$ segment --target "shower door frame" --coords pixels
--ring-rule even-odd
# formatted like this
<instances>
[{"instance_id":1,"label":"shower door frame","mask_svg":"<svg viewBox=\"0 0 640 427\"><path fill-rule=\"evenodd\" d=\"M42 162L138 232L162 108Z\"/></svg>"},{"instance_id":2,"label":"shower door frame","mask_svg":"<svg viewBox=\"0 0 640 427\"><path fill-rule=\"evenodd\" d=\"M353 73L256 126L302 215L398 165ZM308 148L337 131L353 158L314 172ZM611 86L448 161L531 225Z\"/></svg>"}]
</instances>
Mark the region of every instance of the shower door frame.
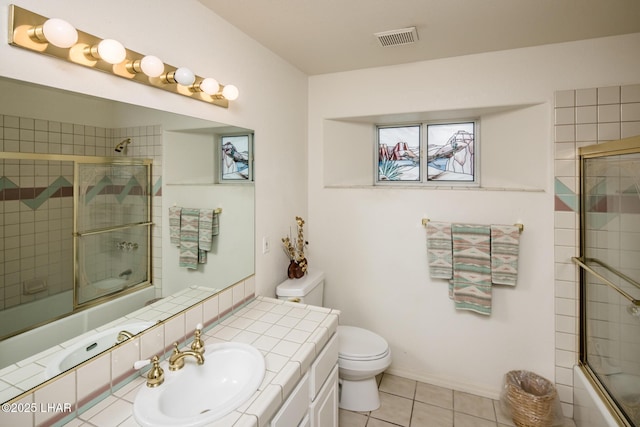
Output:
<instances>
[{"instance_id":1,"label":"shower door frame","mask_svg":"<svg viewBox=\"0 0 640 427\"><path fill-rule=\"evenodd\" d=\"M625 415L590 365L587 360L587 321L586 278L588 274L594 275L603 281L603 283L627 299L636 306L640 306L640 300L634 298L609 280L595 271L587 265L586 250L586 208L585 197L586 193L585 172L585 160L610 156L640 153L640 136L627 138L579 148L579 172L580 180L579 184L580 192L579 199L580 213L579 217L580 247L580 256L571 259L579 268L579 366L612 414L621 425L632 427ZM618 271L600 263L607 270L626 281L630 279Z\"/></svg>"},{"instance_id":2,"label":"shower door frame","mask_svg":"<svg viewBox=\"0 0 640 427\"><path fill-rule=\"evenodd\" d=\"M74 201L73 222L73 257L74 263L73 274L73 311L75 312L96 306L133 292L152 286L152 232L151 228L154 224L152 220L152 165L153 161L149 159L127 158L97 157L82 157L82 159L75 159L74 168L73 197ZM79 170L81 164L115 165L130 166L145 166L147 174L147 184L146 193L147 213L145 221L100 229L96 229L86 232L78 232L78 216L80 191ZM129 229L136 227L147 227L147 241L146 280L117 291L98 297L82 303L79 302L78 285L80 281L80 268L79 239L84 236L120 230Z\"/></svg>"}]
</instances>

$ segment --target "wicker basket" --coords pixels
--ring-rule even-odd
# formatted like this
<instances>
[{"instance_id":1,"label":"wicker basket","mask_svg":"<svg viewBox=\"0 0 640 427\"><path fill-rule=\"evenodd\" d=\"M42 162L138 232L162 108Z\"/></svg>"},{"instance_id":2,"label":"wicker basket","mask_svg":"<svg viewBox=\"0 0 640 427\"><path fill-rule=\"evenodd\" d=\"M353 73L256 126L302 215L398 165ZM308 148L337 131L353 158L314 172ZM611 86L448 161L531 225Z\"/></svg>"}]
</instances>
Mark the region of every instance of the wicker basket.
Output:
<instances>
[{"instance_id":1,"label":"wicker basket","mask_svg":"<svg viewBox=\"0 0 640 427\"><path fill-rule=\"evenodd\" d=\"M555 416L554 405L557 394L555 387L550 381L532 372L526 371L511 371L507 373L505 382L507 403L510 405L512 414L513 421L517 427L549 427L553 425L554 417Z\"/></svg>"}]
</instances>

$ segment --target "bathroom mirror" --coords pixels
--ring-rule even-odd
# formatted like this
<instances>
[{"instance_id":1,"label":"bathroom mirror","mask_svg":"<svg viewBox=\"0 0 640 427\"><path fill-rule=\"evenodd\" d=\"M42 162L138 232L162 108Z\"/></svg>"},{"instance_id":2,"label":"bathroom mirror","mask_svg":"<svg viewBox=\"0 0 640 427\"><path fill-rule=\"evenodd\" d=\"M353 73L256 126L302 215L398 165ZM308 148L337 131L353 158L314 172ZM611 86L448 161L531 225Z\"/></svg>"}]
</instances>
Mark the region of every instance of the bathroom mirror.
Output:
<instances>
[{"instance_id":1,"label":"bathroom mirror","mask_svg":"<svg viewBox=\"0 0 640 427\"><path fill-rule=\"evenodd\" d=\"M216 176L216 152L221 136L243 132L253 134L251 130L158 110L89 96L0 77L0 143L0 151L7 157L6 153L28 153L26 167L18 159L0 160L0 239L0 323L21 322L46 310L28 310L29 304L50 297L59 298L63 292L72 293L74 255L72 242L73 218L63 217L73 203L73 185L65 178L74 167L67 158L97 157L119 159L151 159L152 223L152 286L129 294L138 296L126 303L117 298L104 304L120 305L134 312L156 297L167 297L194 285L221 290L254 274L254 185L218 185L209 177ZM220 209L219 223L220 233L214 240L206 263L192 271L179 266L180 251L169 242L169 206ZM15 341L36 331L38 325L49 326L68 321L68 314L52 313L47 317L33 320L23 333L4 333L0 343L0 369L16 366L22 360L72 338L86 331L64 326L67 335L43 344L44 348L34 348L32 354L17 354ZM83 311L85 327L91 330L115 320L103 314L94 315L91 308ZM126 257L139 248L121 239L112 244L119 257ZM132 275L135 271L119 268L116 273ZM52 206L46 212L37 209L48 204ZM19 251L26 242L31 249ZM4 393L0 401L11 399ZM53 226L47 221L54 218Z\"/></svg>"}]
</instances>

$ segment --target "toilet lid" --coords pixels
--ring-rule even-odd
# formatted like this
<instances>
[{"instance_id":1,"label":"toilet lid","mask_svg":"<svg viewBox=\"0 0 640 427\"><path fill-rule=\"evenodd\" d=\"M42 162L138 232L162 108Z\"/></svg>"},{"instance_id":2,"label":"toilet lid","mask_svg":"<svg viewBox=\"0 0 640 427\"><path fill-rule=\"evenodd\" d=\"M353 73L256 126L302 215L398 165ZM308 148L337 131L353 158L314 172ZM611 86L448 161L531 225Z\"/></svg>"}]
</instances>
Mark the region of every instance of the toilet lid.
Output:
<instances>
[{"instance_id":1,"label":"toilet lid","mask_svg":"<svg viewBox=\"0 0 640 427\"><path fill-rule=\"evenodd\" d=\"M359 360L370 360L382 358L388 353L388 344L384 338L368 330L357 327L349 326L338 326L339 353L339 357L344 359Z\"/></svg>"}]
</instances>

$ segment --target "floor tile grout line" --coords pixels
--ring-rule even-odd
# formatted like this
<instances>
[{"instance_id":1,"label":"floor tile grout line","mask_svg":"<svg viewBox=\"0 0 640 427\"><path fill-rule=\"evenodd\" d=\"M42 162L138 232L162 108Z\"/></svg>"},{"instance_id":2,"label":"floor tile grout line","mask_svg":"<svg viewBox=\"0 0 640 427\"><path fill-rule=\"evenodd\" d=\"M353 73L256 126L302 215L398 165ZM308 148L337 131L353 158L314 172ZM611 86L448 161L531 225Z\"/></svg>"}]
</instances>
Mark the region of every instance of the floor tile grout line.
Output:
<instances>
[{"instance_id":1,"label":"floor tile grout line","mask_svg":"<svg viewBox=\"0 0 640 427\"><path fill-rule=\"evenodd\" d=\"M382 419L373 416L373 411L369 411L365 414L366 418L365 426L368 426L372 418L373 419L378 420L394 426L405 427L411 427L411 424L413 416L417 394L417 388L418 382L413 380L409 380L414 382L413 394L413 398L411 398L401 394L397 394L389 391L380 391L380 392L403 399L407 399L411 401L411 407L409 415L409 426L403 426L399 424ZM497 426L499 422L498 419L495 406L492 398L492 412L495 419L489 419L472 414L456 410L455 400L455 390L452 390L452 408L447 408L425 402L424 404L451 411L454 423L455 421L455 414L461 414L470 417L493 423ZM378 384L378 388L381 385L383 376L388 374L383 374L380 378L380 382ZM470 393L466 393L475 396L477 396Z\"/></svg>"}]
</instances>

